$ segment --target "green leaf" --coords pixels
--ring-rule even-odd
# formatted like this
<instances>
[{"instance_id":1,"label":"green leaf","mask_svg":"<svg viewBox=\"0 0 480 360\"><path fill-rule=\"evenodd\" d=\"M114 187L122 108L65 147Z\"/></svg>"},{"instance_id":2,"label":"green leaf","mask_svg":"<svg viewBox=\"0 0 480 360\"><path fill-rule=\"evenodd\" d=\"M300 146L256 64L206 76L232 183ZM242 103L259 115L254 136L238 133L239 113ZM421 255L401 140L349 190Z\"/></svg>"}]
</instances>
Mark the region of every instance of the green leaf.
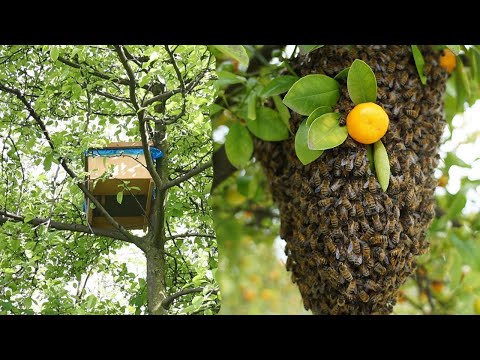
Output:
<instances>
[{"instance_id":1,"label":"green leaf","mask_svg":"<svg viewBox=\"0 0 480 360\"><path fill-rule=\"evenodd\" d=\"M30 297L28 297L24 299L23 304L26 309L30 309L32 306L32 298Z\"/></svg>"},{"instance_id":2,"label":"green leaf","mask_svg":"<svg viewBox=\"0 0 480 360\"><path fill-rule=\"evenodd\" d=\"M390 167L388 155L386 150L381 140L374 143L374 164L377 178L384 192L387 190L389 184L390 174Z\"/></svg>"},{"instance_id":3,"label":"green leaf","mask_svg":"<svg viewBox=\"0 0 480 360\"><path fill-rule=\"evenodd\" d=\"M227 56L233 59L238 61L241 65L248 66L249 60L248 54L247 53L245 49L242 45L214 45L214 47L223 53Z\"/></svg>"},{"instance_id":4,"label":"green leaf","mask_svg":"<svg viewBox=\"0 0 480 360\"><path fill-rule=\"evenodd\" d=\"M237 122L235 122L231 126L225 142L225 149L227 157L231 164L238 168L242 168L246 166L253 153L253 142L250 134L248 130L243 126Z\"/></svg>"},{"instance_id":5,"label":"green leaf","mask_svg":"<svg viewBox=\"0 0 480 360\"><path fill-rule=\"evenodd\" d=\"M374 161L373 152L373 148L372 144L368 144L367 147L367 159L369 163L370 170L373 172L375 170Z\"/></svg>"},{"instance_id":6,"label":"green leaf","mask_svg":"<svg viewBox=\"0 0 480 360\"><path fill-rule=\"evenodd\" d=\"M332 112L332 108L329 106L320 106L311 113L307 119L306 122L307 127L309 127L314 120L315 120L322 115L328 113Z\"/></svg>"},{"instance_id":7,"label":"green leaf","mask_svg":"<svg viewBox=\"0 0 480 360\"><path fill-rule=\"evenodd\" d=\"M460 45L446 45L448 48L449 49L457 56L459 55L460 49Z\"/></svg>"},{"instance_id":8,"label":"green leaf","mask_svg":"<svg viewBox=\"0 0 480 360\"><path fill-rule=\"evenodd\" d=\"M254 120L256 119L256 96L253 91L248 98L248 113L247 115L249 119Z\"/></svg>"},{"instance_id":9,"label":"green leaf","mask_svg":"<svg viewBox=\"0 0 480 360\"><path fill-rule=\"evenodd\" d=\"M462 211L466 204L467 200L466 195L463 193L457 193L454 198L448 209L448 212L444 215L444 219L446 220L450 220L458 217L459 215Z\"/></svg>"},{"instance_id":10,"label":"green leaf","mask_svg":"<svg viewBox=\"0 0 480 360\"><path fill-rule=\"evenodd\" d=\"M59 55L59 49L55 46L53 46L50 50L50 56L51 60L55 62L58 59Z\"/></svg>"},{"instance_id":11,"label":"green leaf","mask_svg":"<svg viewBox=\"0 0 480 360\"><path fill-rule=\"evenodd\" d=\"M327 113L314 120L308 130L308 148L311 150L324 150L336 147L344 142L348 135L347 127L343 126L340 126L338 122L340 115L339 113Z\"/></svg>"},{"instance_id":12,"label":"green leaf","mask_svg":"<svg viewBox=\"0 0 480 360\"><path fill-rule=\"evenodd\" d=\"M422 83L424 85L426 84L427 80L426 76L424 74L424 64L425 62L422 54L417 45L412 45L411 47L416 67Z\"/></svg>"},{"instance_id":13,"label":"green leaf","mask_svg":"<svg viewBox=\"0 0 480 360\"><path fill-rule=\"evenodd\" d=\"M227 71L217 71L216 73L219 79L214 82L214 85L217 89L225 87L229 85L246 82L246 78L239 76Z\"/></svg>"},{"instance_id":14,"label":"green leaf","mask_svg":"<svg viewBox=\"0 0 480 360\"><path fill-rule=\"evenodd\" d=\"M94 294L90 294L86 299L86 308L93 309L96 304L97 300L97 299Z\"/></svg>"},{"instance_id":15,"label":"green leaf","mask_svg":"<svg viewBox=\"0 0 480 360\"><path fill-rule=\"evenodd\" d=\"M123 200L123 191L119 191L121 192L118 192L116 198L118 203L121 204Z\"/></svg>"},{"instance_id":16,"label":"green leaf","mask_svg":"<svg viewBox=\"0 0 480 360\"><path fill-rule=\"evenodd\" d=\"M323 47L325 45L298 45L300 50L300 52L303 56L304 55L316 49Z\"/></svg>"},{"instance_id":17,"label":"green leaf","mask_svg":"<svg viewBox=\"0 0 480 360\"><path fill-rule=\"evenodd\" d=\"M334 78L334 79L338 81L347 79L348 78L348 74L350 67L347 67L338 73Z\"/></svg>"},{"instance_id":18,"label":"green leaf","mask_svg":"<svg viewBox=\"0 0 480 360\"><path fill-rule=\"evenodd\" d=\"M305 120L300 125L295 137L295 151L297 156L304 166L312 162L322 155L323 150L312 150L308 148L308 132L309 128Z\"/></svg>"},{"instance_id":19,"label":"green leaf","mask_svg":"<svg viewBox=\"0 0 480 360\"><path fill-rule=\"evenodd\" d=\"M363 61L362 60L356 59L352 64L348 72L347 83L348 92L351 99L355 105L367 102L375 102L377 94L377 85L375 76L370 66Z\"/></svg>"},{"instance_id":20,"label":"green leaf","mask_svg":"<svg viewBox=\"0 0 480 360\"><path fill-rule=\"evenodd\" d=\"M255 120L245 119L247 124L248 129L256 136L261 139L267 141L280 141L285 140L289 137L289 133L288 129L281 119L279 113L269 108L263 107L258 109L257 114L257 119Z\"/></svg>"},{"instance_id":21,"label":"green leaf","mask_svg":"<svg viewBox=\"0 0 480 360\"><path fill-rule=\"evenodd\" d=\"M308 115L321 106L333 106L338 100L340 95L338 83L332 78L325 75L317 74L313 74L301 78L291 87L283 101L286 106L302 115Z\"/></svg>"},{"instance_id":22,"label":"green leaf","mask_svg":"<svg viewBox=\"0 0 480 360\"><path fill-rule=\"evenodd\" d=\"M27 223L34 219L36 217L33 215L25 215L24 219L24 223Z\"/></svg>"},{"instance_id":23,"label":"green leaf","mask_svg":"<svg viewBox=\"0 0 480 360\"><path fill-rule=\"evenodd\" d=\"M271 96L283 94L283 93L287 92L298 79L298 76L286 75L284 76L280 76L270 81L263 89L260 95L261 97L266 98Z\"/></svg>"},{"instance_id":24,"label":"green leaf","mask_svg":"<svg viewBox=\"0 0 480 360\"><path fill-rule=\"evenodd\" d=\"M276 108L279 113L280 117L283 122L287 127L290 131L290 113L287 107L283 104L282 99L277 95L273 95L272 98L274 102Z\"/></svg>"}]
</instances>

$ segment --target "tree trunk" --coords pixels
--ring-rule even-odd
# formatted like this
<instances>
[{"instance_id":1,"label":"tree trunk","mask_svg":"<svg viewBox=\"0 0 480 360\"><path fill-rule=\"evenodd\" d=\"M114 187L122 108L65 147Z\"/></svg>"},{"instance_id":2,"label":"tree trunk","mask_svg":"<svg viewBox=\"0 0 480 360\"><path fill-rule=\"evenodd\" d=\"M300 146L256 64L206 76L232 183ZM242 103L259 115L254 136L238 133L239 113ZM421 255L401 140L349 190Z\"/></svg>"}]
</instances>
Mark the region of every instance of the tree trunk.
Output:
<instances>
[{"instance_id":1,"label":"tree trunk","mask_svg":"<svg viewBox=\"0 0 480 360\"><path fill-rule=\"evenodd\" d=\"M374 173L370 169L367 158L367 147L348 138L345 143L336 148L324 152L320 158L308 165L302 165L295 154L293 137L284 142L266 142L255 139L255 157L261 161L269 180L274 200L278 203L281 216L280 236L286 240L287 270L292 271L292 281L298 285L306 310L311 309L316 314L386 314L392 311L400 287L415 269L417 256L428 250L426 231L434 215L434 191L436 183L433 173L438 161L438 146L445 124L442 112L447 73L438 65L439 52L429 47L421 47L425 60L425 70L428 80L426 85L421 84L409 46L326 46L298 59L292 65L300 76L316 73L323 73L332 77L359 58L368 63L377 75L378 91L377 103L385 109L390 119L389 131L382 139L390 159L391 171L390 184L386 192L382 191ZM354 106L348 95L346 83L342 83L340 100L334 110L346 116ZM295 133L304 117L292 112L291 127Z\"/></svg>"},{"instance_id":2,"label":"tree trunk","mask_svg":"<svg viewBox=\"0 0 480 360\"><path fill-rule=\"evenodd\" d=\"M148 313L151 315L166 315L167 311L161 305L166 296L165 279L165 258L163 245L159 248L155 246L151 246L145 252L147 264L147 278L148 304Z\"/></svg>"}]
</instances>

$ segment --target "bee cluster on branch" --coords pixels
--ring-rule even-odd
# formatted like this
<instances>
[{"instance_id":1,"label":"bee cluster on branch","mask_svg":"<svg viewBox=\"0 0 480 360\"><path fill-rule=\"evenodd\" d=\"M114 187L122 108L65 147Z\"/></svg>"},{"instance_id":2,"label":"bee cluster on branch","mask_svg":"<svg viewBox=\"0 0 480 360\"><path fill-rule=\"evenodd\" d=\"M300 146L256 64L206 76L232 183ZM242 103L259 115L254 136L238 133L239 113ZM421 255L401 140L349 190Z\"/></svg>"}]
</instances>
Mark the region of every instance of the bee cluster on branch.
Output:
<instances>
[{"instance_id":1,"label":"bee cluster on branch","mask_svg":"<svg viewBox=\"0 0 480 360\"><path fill-rule=\"evenodd\" d=\"M322 156L308 165L302 165L295 153L293 138L280 142L266 142L255 138L255 157L261 161L270 183L273 197L279 206L281 217L280 236L286 241L287 269L292 272L292 281L298 285L306 309L316 314L389 314L395 305L399 288L416 268L416 257L428 250L426 231L434 215L434 191L437 184L433 174L439 160L439 142L446 123L443 117L443 96L448 75L439 65L439 52L427 46L422 47L425 63L426 85L422 85L416 69L410 46L325 46L297 59L292 66L300 76L322 73L332 77L358 58L364 61L374 70L378 85L378 101L388 114L390 121L389 129L383 139L390 161L391 175L388 190L383 192L368 162L366 145L358 143L349 137L342 145L324 152ZM354 107L348 96L346 84L342 84L340 98L336 110L344 115ZM292 112L291 129L295 133L304 117Z\"/></svg>"}]
</instances>

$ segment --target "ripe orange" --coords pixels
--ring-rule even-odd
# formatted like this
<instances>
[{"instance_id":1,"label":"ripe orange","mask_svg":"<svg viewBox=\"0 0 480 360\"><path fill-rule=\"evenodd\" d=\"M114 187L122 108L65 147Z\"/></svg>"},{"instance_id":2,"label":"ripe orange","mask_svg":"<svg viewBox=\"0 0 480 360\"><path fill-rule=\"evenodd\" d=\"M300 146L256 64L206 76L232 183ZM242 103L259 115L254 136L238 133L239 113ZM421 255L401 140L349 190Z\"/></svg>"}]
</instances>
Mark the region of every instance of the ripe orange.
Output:
<instances>
[{"instance_id":1,"label":"ripe orange","mask_svg":"<svg viewBox=\"0 0 480 360\"><path fill-rule=\"evenodd\" d=\"M355 106L350 112L347 117L347 129L350 136L359 143L366 144L371 144L381 139L385 134L389 125L389 119L387 114L383 108L376 104L371 102L366 103L362 103Z\"/></svg>"},{"instance_id":2,"label":"ripe orange","mask_svg":"<svg viewBox=\"0 0 480 360\"><path fill-rule=\"evenodd\" d=\"M450 50L449 49L445 49L444 48L443 53L440 57L440 66L445 69L449 74L453 71L456 66L456 57L454 53Z\"/></svg>"}]
</instances>

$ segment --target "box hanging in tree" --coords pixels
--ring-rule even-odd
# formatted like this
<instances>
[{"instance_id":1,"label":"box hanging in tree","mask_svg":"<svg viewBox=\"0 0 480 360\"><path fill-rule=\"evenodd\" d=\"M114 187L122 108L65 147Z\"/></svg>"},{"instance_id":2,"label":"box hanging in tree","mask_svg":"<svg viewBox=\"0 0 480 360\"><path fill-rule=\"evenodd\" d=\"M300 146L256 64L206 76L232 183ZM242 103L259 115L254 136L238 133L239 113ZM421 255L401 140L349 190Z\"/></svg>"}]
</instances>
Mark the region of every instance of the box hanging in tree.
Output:
<instances>
[{"instance_id":1,"label":"box hanging in tree","mask_svg":"<svg viewBox=\"0 0 480 360\"><path fill-rule=\"evenodd\" d=\"M91 148L85 152L85 169L88 174L86 185L89 190L117 222L127 229L147 229L153 195L154 182L146 167L145 156L141 142L114 142L103 148ZM90 205L90 200L86 197L85 204L85 209L88 215L88 222L92 227L103 228L113 228L99 210ZM150 147L151 156L154 160L164 156L161 150Z\"/></svg>"}]
</instances>

